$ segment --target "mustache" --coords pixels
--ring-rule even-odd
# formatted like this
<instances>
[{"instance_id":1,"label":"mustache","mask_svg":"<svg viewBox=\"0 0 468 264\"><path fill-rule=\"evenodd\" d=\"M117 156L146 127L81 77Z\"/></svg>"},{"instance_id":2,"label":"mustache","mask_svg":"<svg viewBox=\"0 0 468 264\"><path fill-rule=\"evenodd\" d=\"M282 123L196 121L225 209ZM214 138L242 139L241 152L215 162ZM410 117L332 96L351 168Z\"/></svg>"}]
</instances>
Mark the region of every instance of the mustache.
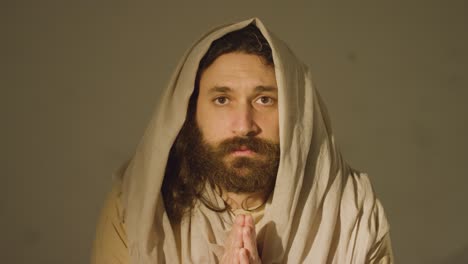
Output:
<instances>
[{"instance_id":1,"label":"mustache","mask_svg":"<svg viewBox=\"0 0 468 264\"><path fill-rule=\"evenodd\" d=\"M238 137L227 139L221 142L216 148L216 152L223 155L228 154L236 150L238 150L242 147L245 147L254 152L261 154L278 153L279 151L279 143L274 143L268 140L252 137L248 138Z\"/></svg>"}]
</instances>

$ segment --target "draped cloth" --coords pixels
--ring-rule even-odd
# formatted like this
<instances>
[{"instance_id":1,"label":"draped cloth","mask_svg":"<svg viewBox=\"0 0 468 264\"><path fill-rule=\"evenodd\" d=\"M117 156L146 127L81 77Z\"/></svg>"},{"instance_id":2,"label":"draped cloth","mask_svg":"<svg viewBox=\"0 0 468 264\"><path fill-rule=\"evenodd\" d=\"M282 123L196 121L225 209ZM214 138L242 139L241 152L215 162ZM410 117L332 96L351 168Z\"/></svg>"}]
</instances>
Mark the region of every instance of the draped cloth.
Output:
<instances>
[{"instance_id":1,"label":"draped cloth","mask_svg":"<svg viewBox=\"0 0 468 264\"><path fill-rule=\"evenodd\" d=\"M393 263L388 224L381 204L375 195L367 175L351 168L343 159L336 145L326 108L313 84L310 72L306 65L299 61L287 46L266 28L257 17L240 22L217 28L206 34L188 50L177 67L155 110L154 114L133 158L118 174L120 193L118 204L122 209L119 216L127 237L125 243L130 263L140 264L161 263L216 263L222 258L224 241L231 228L233 216L227 212L219 213L208 209L201 202L195 205L192 215L187 217L177 226L172 226L166 213L160 192L170 149L186 118L188 102L194 87L195 77L199 62L213 41L232 31L240 29L252 23L260 30L271 46L277 82L280 131L280 162L274 190L264 209L264 214L256 226L262 263ZM221 199L211 192L213 199L221 204Z\"/></svg>"}]
</instances>

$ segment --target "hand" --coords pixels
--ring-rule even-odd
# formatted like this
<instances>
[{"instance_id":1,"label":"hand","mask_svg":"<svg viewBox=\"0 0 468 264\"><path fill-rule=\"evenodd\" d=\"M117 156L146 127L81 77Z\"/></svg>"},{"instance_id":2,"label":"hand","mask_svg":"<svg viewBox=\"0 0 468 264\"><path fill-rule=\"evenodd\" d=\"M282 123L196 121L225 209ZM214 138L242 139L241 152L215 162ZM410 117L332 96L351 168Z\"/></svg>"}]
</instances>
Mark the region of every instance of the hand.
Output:
<instances>
[{"instance_id":1,"label":"hand","mask_svg":"<svg viewBox=\"0 0 468 264\"><path fill-rule=\"evenodd\" d=\"M261 264L260 258L258 254L257 247L255 228L252 216L248 215L238 215L236 218L231 230L225 243L225 252L221 260L221 264Z\"/></svg>"}]
</instances>

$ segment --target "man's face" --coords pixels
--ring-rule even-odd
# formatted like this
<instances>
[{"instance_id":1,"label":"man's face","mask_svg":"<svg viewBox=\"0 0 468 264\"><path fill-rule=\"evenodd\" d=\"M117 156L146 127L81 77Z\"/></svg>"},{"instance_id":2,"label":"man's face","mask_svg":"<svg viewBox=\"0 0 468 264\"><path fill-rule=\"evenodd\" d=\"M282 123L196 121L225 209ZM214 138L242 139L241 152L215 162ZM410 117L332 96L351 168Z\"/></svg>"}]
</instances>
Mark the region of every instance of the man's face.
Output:
<instances>
[{"instance_id":1,"label":"man's face","mask_svg":"<svg viewBox=\"0 0 468 264\"><path fill-rule=\"evenodd\" d=\"M268 140L275 143L279 143L278 99L276 79L273 66L265 65L260 56L242 53L230 53L219 56L202 74L199 85L199 94L197 102L196 119L206 142L215 145L226 139L234 137L256 137ZM234 155L248 156L253 154L246 151L240 151Z\"/></svg>"},{"instance_id":2,"label":"man's face","mask_svg":"<svg viewBox=\"0 0 468 264\"><path fill-rule=\"evenodd\" d=\"M219 56L201 75L199 86L199 95L197 100L196 121L203 138L203 143L209 146L218 159L222 160L226 168L238 176L248 176L253 173L259 173L267 166L273 166L276 170L279 157L279 130L277 85L273 66L266 65L259 56L242 53L230 53Z\"/></svg>"}]
</instances>

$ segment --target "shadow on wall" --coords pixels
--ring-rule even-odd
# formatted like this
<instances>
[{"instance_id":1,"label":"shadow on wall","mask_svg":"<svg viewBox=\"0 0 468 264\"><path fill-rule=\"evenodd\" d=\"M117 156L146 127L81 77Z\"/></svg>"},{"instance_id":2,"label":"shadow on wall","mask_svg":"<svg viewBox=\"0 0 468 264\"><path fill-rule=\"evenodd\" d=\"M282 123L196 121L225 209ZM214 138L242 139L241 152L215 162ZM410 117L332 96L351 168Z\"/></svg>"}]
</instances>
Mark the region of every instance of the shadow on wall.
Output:
<instances>
[{"instance_id":1,"label":"shadow on wall","mask_svg":"<svg viewBox=\"0 0 468 264\"><path fill-rule=\"evenodd\" d=\"M455 254L446 258L440 262L436 263L439 264L467 264L468 262L468 246L465 247L465 248L459 251Z\"/></svg>"}]
</instances>

